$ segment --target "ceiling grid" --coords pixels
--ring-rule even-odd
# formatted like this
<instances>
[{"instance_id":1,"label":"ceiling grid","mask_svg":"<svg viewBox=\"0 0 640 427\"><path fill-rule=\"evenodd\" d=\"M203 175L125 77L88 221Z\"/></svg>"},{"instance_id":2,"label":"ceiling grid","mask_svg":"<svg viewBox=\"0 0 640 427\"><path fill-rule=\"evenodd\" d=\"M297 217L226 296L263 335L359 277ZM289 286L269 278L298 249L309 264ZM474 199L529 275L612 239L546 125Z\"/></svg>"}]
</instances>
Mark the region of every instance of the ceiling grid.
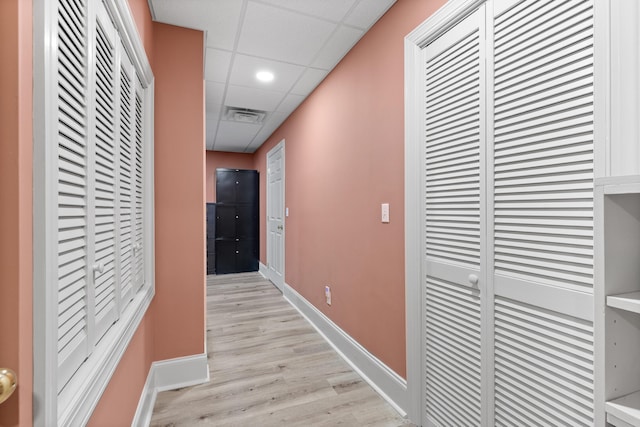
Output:
<instances>
[{"instance_id":1,"label":"ceiling grid","mask_svg":"<svg viewBox=\"0 0 640 427\"><path fill-rule=\"evenodd\" d=\"M206 146L208 150L252 153L264 142L319 84L366 32L393 4L396 0L149 0L154 21L206 31L205 68L206 90ZM267 112L262 122L235 121L225 114L228 107ZM264 70L272 72L275 78L270 82L261 82L256 77L256 73Z\"/></svg>"}]
</instances>

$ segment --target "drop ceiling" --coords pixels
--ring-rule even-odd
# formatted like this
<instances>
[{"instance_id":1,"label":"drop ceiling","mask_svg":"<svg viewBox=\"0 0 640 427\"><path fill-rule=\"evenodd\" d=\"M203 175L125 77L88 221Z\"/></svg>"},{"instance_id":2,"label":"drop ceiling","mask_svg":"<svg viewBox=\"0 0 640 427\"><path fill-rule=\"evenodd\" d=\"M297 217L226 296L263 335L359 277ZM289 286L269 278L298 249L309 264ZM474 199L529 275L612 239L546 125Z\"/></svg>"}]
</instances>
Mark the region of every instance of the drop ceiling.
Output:
<instances>
[{"instance_id":1,"label":"drop ceiling","mask_svg":"<svg viewBox=\"0 0 640 427\"><path fill-rule=\"evenodd\" d=\"M208 150L253 153L302 102L317 86L366 32L397 0L149 0L154 21L205 31L206 37L205 66L206 92L206 146ZM262 123L246 120L247 114L226 114L228 107L244 110L261 110ZM273 82L265 83L257 80L256 72L266 70L274 74ZM234 117L246 117L242 120L233 120Z\"/></svg>"}]
</instances>

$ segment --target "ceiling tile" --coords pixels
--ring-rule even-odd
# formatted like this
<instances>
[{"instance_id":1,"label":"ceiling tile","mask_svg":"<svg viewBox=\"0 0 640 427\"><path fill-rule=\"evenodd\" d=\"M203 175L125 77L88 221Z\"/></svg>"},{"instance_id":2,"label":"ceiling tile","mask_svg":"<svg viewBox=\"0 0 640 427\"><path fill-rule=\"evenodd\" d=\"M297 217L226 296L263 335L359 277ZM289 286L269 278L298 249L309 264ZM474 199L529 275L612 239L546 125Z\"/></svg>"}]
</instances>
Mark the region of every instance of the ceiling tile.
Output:
<instances>
[{"instance_id":1,"label":"ceiling tile","mask_svg":"<svg viewBox=\"0 0 640 427\"><path fill-rule=\"evenodd\" d=\"M344 22L344 23L364 29L368 29L394 4L396 0L360 0L356 6L347 17Z\"/></svg>"},{"instance_id":2,"label":"ceiling tile","mask_svg":"<svg viewBox=\"0 0 640 427\"><path fill-rule=\"evenodd\" d=\"M304 100L306 96L299 95L289 94L278 107L276 111L285 113L288 115L292 113Z\"/></svg>"},{"instance_id":3,"label":"ceiling tile","mask_svg":"<svg viewBox=\"0 0 640 427\"><path fill-rule=\"evenodd\" d=\"M231 63L232 54L231 52L210 48L206 48L205 75L205 79L209 81L213 81L222 83L226 83Z\"/></svg>"},{"instance_id":4,"label":"ceiling tile","mask_svg":"<svg viewBox=\"0 0 640 427\"><path fill-rule=\"evenodd\" d=\"M346 54L357 42L362 36L365 31L345 26L340 26L320 52L313 62L311 66L327 69L332 69Z\"/></svg>"},{"instance_id":5,"label":"ceiling tile","mask_svg":"<svg viewBox=\"0 0 640 427\"><path fill-rule=\"evenodd\" d=\"M249 2L247 8L238 45L238 52L307 66L314 57L317 50L322 47L334 30L336 25L322 20L287 11L271 6L253 2Z\"/></svg>"},{"instance_id":6,"label":"ceiling tile","mask_svg":"<svg viewBox=\"0 0 640 427\"><path fill-rule=\"evenodd\" d=\"M155 20L179 26L207 31L207 46L230 50L234 48L243 2L236 0L179 0L151 0Z\"/></svg>"},{"instance_id":7,"label":"ceiling tile","mask_svg":"<svg viewBox=\"0 0 640 427\"><path fill-rule=\"evenodd\" d=\"M237 54L234 58L233 62L232 71L229 83L236 85L282 92L288 92L301 75L306 68L300 66L289 64L283 62L275 61ZM275 77L273 81L268 83L261 82L256 79L255 74L262 70L267 70L272 72Z\"/></svg>"},{"instance_id":8,"label":"ceiling tile","mask_svg":"<svg viewBox=\"0 0 640 427\"><path fill-rule=\"evenodd\" d=\"M262 2L308 14L333 21L338 22L342 20L355 2L356 0L284 0L262 0Z\"/></svg>"},{"instance_id":9,"label":"ceiling tile","mask_svg":"<svg viewBox=\"0 0 640 427\"><path fill-rule=\"evenodd\" d=\"M206 112L215 111L221 111L223 102L225 87L225 83L219 83L210 81L206 81Z\"/></svg>"},{"instance_id":10,"label":"ceiling tile","mask_svg":"<svg viewBox=\"0 0 640 427\"><path fill-rule=\"evenodd\" d=\"M300 79L296 84L291 91L291 93L301 95L306 95L312 92L317 86L327 75L329 71L318 69L311 68L307 68L304 73Z\"/></svg>"},{"instance_id":11,"label":"ceiling tile","mask_svg":"<svg viewBox=\"0 0 640 427\"><path fill-rule=\"evenodd\" d=\"M284 113L279 112L275 112L270 115L270 117L256 136L251 144L247 148L247 152L255 152L255 150L261 146L286 119L289 115Z\"/></svg>"},{"instance_id":12,"label":"ceiling tile","mask_svg":"<svg viewBox=\"0 0 640 427\"><path fill-rule=\"evenodd\" d=\"M221 120L219 124L214 149L220 149L219 146L229 147L230 146L234 146L243 151L253 140L262 127L262 125L251 124L247 123L241 123Z\"/></svg>"},{"instance_id":13,"label":"ceiling tile","mask_svg":"<svg viewBox=\"0 0 640 427\"><path fill-rule=\"evenodd\" d=\"M264 90L232 85L229 84L225 101L225 105L234 107L254 109L269 111L274 111L285 95L285 93Z\"/></svg>"},{"instance_id":14,"label":"ceiling tile","mask_svg":"<svg viewBox=\"0 0 640 427\"><path fill-rule=\"evenodd\" d=\"M224 152L245 153L245 147L235 146L237 145L231 145L217 144L215 150L215 151L222 152Z\"/></svg>"},{"instance_id":15,"label":"ceiling tile","mask_svg":"<svg viewBox=\"0 0 640 427\"><path fill-rule=\"evenodd\" d=\"M220 112L212 112L207 109L206 116L206 143L207 149L213 149L215 139L217 131L220 114Z\"/></svg>"},{"instance_id":16,"label":"ceiling tile","mask_svg":"<svg viewBox=\"0 0 640 427\"><path fill-rule=\"evenodd\" d=\"M264 125L260 132L261 135L266 134L265 138L267 138L285 121L289 114L281 112L275 112L270 115L268 121Z\"/></svg>"}]
</instances>

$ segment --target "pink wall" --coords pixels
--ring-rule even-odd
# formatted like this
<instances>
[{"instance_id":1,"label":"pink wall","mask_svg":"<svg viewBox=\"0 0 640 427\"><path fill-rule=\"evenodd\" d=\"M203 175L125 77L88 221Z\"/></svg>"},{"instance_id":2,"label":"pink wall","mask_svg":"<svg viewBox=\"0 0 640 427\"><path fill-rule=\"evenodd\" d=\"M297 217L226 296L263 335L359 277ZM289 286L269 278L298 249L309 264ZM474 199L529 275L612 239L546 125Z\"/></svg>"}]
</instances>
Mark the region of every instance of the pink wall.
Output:
<instances>
[{"instance_id":1,"label":"pink wall","mask_svg":"<svg viewBox=\"0 0 640 427\"><path fill-rule=\"evenodd\" d=\"M130 426L136 411L151 363L154 359L153 354L153 344L154 332L153 315L148 313L143 319L140 325L135 333L108 386L94 411L88 424L89 427L111 427Z\"/></svg>"},{"instance_id":2,"label":"pink wall","mask_svg":"<svg viewBox=\"0 0 640 427\"><path fill-rule=\"evenodd\" d=\"M286 220L286 282L294 288L372 353L400 375L406 376L405 354L404 237L404 37L443 4L444 0L431 1L399 0L364 37L315 91L257 152L254 169L266 170L266 153L282 139L286 139L286 202L291 214ZM261 230L267 230L265 222L266 184L261 174ZM380 220L380 203L390 203L390 224L383 224ZM332 287L332 306L324 302L324 287L327 283ZM263 232L261 240L261 261L266 261L266 236Z\"/></svg>"},{"instance_id":3,"label":"pink wall","mask_svg":"<svg viewBox=\"0 0 640 427\"><path fill-rule=\"evenodd\" d=\"M204 78L204 36L202 32L163 24L154 23L154 72L156 80L155 89L155 192L156 286L157 293L153 303L155 313L154 358L159 360L204 353L205 328L205 185Z\"/></svg>"},{"instance_id":4,"label":"pink wall","mask_svg":"<svg viewBox=\"0 0 640 427\"><path fill-rule=\"evenodd\" d=\"M253 169L254 169L254 158L253 154L241 153L206 151L206 202L211 203L216 201L215 179L215 172L217 168Z\"/></svg>"},{"instance_id":5,"label":"pink wall","mask_svg":"<svg viewBox=\"0 0 640 427\"><path fill-rule=\"evenodd\" d=\"M2 340L0 347L0 366L16 370L18 377L18 388L12 397L0 406L0 426L32 426L32 382L33 378L32 355L32 160L32 0L0 0L0 87L0 291L0 336Z\"/></svg>"}]
</instances>

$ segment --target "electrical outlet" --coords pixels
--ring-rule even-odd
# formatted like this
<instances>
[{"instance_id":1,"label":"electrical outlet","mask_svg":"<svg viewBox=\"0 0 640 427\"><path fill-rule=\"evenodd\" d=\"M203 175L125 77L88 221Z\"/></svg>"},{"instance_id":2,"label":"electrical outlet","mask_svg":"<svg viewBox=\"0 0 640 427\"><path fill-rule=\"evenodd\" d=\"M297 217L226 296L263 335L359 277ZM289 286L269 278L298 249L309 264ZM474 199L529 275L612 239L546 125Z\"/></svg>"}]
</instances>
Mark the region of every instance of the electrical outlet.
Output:
<instances>
[{"instance_id":1,"label":"electrical outlet","mask_svg":"<svg viewBox=\"0 0 640 427\"><path fill-rule=\"evenodd\" d=\"M325 293L326 303L329 305L331 305L331 291L330 286L326 285L325 288Z\"/></svg>"}]
</instances>

